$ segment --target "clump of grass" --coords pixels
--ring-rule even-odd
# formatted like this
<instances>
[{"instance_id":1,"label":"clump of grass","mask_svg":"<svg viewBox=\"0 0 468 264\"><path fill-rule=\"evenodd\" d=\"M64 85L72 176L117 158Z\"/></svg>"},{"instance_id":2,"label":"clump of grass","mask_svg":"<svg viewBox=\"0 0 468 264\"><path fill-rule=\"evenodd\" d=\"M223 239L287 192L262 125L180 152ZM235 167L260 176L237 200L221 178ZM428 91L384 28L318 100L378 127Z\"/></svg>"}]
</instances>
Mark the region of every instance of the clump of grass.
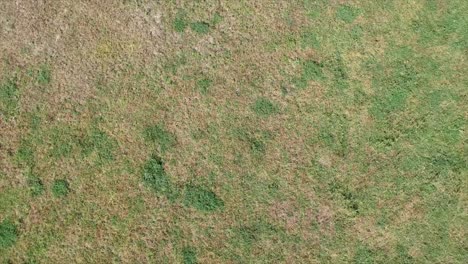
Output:
<instances>
[{"instance_id":1,"label":"clump of grass","mask_svg":"<svg viewBox=\"0 0 468 264\"><path fill-rule=\"evenodd\" d=\"M62 197L67 196L70 191L70 189L68 181L64 179L58 179L54 181L52 187L52 192L55 197Z\"/></svg>"},{"instance_id":2,"label":"clump of grass","mask_svg":"<svg viewBox=\"0 0 468 264\"><path fill-rule=\"evenodd\" d=\"M257 115L262 116L269 116L275 114L279 112L279 107L268 99L263 97L257 99L252 107L253 110Z\"/></svg>"},{"instance_id":3,"label":"clump of grass","mask_svg":"<svg viewBox=\"0 0 468 264\"><path fill-rule=\"evenodd\" d=\"M264 142L262 140L254 138L254 139L251 140L251 150L252 150L254 154L264 154L266 150L266 146Z\"/></svg>"},{"instance_id":4,"label":"clump of grass","mask_svg":"<svg viewBox=\"0 0 468 264\"><path fill-rule=\"evenodd\" d=\"M7 119L15 115L18 109L19 93L18 87L16 82L15 79L9 79L4 82L0 84L0 114L4 115Z\"/></svg>"},{"instance_id":5,"label":"clump of grass","mask_svg":"<svg viewBox=\"0 0 468 264\"><path fill-rule=\"evenodd\" d=\"M191 29L195 32L199 34L204 34L208 33L210 29L210 25L208 23L200 21L195 22L191 23Z\"/></svg>"},{"instance_id":6,"label":"clump of grass","mask_svg":"<svg viewBox=\"0 0 468 264\"><path fill-rule=\"evenodd\" d=\"M169 177L166 173L163 162L160 157L151 157L144 166L143 171L143 180L146 185L152 189L155 193L166 196L167 198L171 199L175 197L176 191Z\"/></svg>"},{"instance_id":7,"label":"clump of grass","mask_svg":"<svg viewBox=\"0 0 468 264\"><path fill-rule=\"evenodd\" d=\"M175 145L176 141L176 139L174 135L165 129L163 125L161 124L151 126L147 127L144 131L144 136L147 141L156 144L160 147L161 151L164 151L171 147Z\"/></svg>"},{"instance_id":8,"label":"clump of grass","mask_svg":"<svg viewBox=\"0 0 468 264\"><path fill-rule=\"evenodd\" d=\"M319 80L323 79L323 70L322 72L323 65L320 63L313 60L308 60L304 62L303 67L303 78L308 81L311 80Z\"/></svg>"},{"instance_id":9,"label":"clump of grass","mask_svg":"<svg viewBox=\"0 0 468 264\"><path fill-rule=\"evenodd\" d=\"M187 185L185 191L184 204L188 206L193 207L199 210L209 212L214 211L220 209L224 207L224 202L212 191L200 186L192 185Z\"/></svg>"},{"instance_id":10,"label":"clump of grass","mask_svg":"<svg viewBox=\"0 0 468 264\"><path fill-rule=\"evenodd\" d=\"M303 32L301 36L300 41L302 48L318 48L320 45L320 43L318 39L316 34L314 32L306 31L307 32Z\"/></svg>"},{"instance_id":11,"label":"clump of grass","mask_svg":"<svg viewBox=\"0 0 468 264\"><path fill-rule=\"evenodd\" d=\"M207 78L203 78L203 79L198 80L196 85L198 90L203 94L207 94L209 88L210 88L212 84L212 80L211 80Z\"/></svg>"},{"instance_id":12,"label":"clump of grass","mask_svg":"<svg viewBox=\"0 0 468 264\"><path fill-rule=\"evenodd\" d=\"M30 190L32 196L38 196L43 194L45 190L44 185L41 179L38 177L34 175L31 175L28 179L28 183Z\"/></svg>"},{"instance_id":13,"label":"clump of grass","mask_svg":"<svg viewBox=\"0 0 468 264\"><path fill-rule=\"evenodd\" d=\"M13 246L16 242L18 238L18 231L16 225L12 222L8 220L3 220L0 224L0 249L5 249L10 247Z\"/></svg>"},{"instance_id":14,"label":"clump of grass","mask_svg":"<svg viewBox=\"0 0 468 264\"><path fill-rule=\"evenodd\" d=\"M35 164L35 157L33 145L29 140L22 140L20 144L19 148L16 154L17 161L21 164L29 167L33 167Z\"/></svg>"},{"instance_id":15,"label":"clump of grass","mask_svg":"<svg viewBox=\"0 0 468 264\"><path fill-rule=\"evenodd\" d=\"M45 85L50 83L51 81L51 71L49 67L47 66L42 66L38 71L37 78L37 82L42 85Z\"/></svg>"},{"instance_id":16,"label":"clump of grass","mask_svg":"<svg viewBox=\"0 0 468 264\"><path fill-rule=\"evenodd\" d=\"M197 258L195 249L191 247L184 247L182 251L183 263L186 264L196 264L197 262Z\"/></svg>"},{"instance_id":17,"label":"clump of grass","mask_svg":"<svg viewBox=\"0 0 468 264\"><path fill-rule=\"evenodd\" d=\"M50 154L54 157L58 157L56 158L68 156L72 151L74 144L73 144L75 139L76 139L71 130L69 127L57 127L59 128L54 128L51 132L52 148Z\"/></svg>"},{"instance_id":18,"label":"clump of grass","mask_svg":"<svg viewBox=\"0 0 468 264\"><path fill-rule=\"evenodd\" d=\"M337 18L347 23L350 23L354 21L359 14L359 10L353 7L346 5L341 5L338 9L336 14Z\"/></svg>"},{"instance_id":19,"label":"clump of grass","mask_svg":"<svg viewBox=\"0 0 468 264\"><path fill-rule=\"evenodd\" d=\"M215 13L213 16L212 21L211 19L211 24L214 25L216 25L220 23L224 19L223 16L222 17L219 13Z\"/></svg>"},{"instance_id":20,"label":"clump of grass","mask_svg":"<svg viewBox=\"0 0 468 264\"><path fill-rule=\"evenodd\" d=\"M179 11L176 15L173 24L173 26L176 32L184 32L188 25L188 22L186 18L186 13L183 11Z\"/></svg>"},{"instance_id":21,"label":"clump of grass","mask_svg":"<svg viewBox=\"0 0 468 264\"><path fill-rule=\"evenodd\" d=\"M312 80L319 81L324 79L323 72L322 67L323 69L323 64L313 60L307 60L302 63L303 69L301 76L293 79L293 82L296 87L302 89L307 87L308 83Z\"/></svg>"},{"instance_id":22,"label":"clump of grass","mask_svg":"<svg viewBox=\"0 0 468 264\"><path fill-rule=\"evenodd\" d=\"M98 160L100 163L113 160L114 158L114 151L117 146L117 141L109 136L104 132L97 128L93 128L86 136L79 141L82 151L85 155L89 155L94 152L97 154Z\"/></svg>"}]
</instances>

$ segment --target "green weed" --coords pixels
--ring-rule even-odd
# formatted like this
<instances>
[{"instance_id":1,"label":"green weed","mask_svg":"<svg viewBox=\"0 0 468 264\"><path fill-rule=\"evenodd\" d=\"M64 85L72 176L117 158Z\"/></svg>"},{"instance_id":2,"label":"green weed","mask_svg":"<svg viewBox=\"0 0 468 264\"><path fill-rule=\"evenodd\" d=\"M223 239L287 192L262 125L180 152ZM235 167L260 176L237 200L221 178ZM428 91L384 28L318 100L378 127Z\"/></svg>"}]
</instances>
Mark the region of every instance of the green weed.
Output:
<instances>
[{"instance_id":1,"label":"green weed","mask_svg":"<svg viewBox=\"0 0 468 264\"><path fill-rule=\"evenodd\" d=\"M0 113L8 119L16 114L18 110L19 98L19 90L15 79L8 79L0 84Z\"/></svg>"},{"instance_id":2,"label":"green weed","mask_svg":"<svg viewBox=\"0 0 468 264\"><path fill-rule=\"evenodd\" d=\"M192 30L197 33L200 34L204 34L208 33L210 29L210 25L208 23L199 21L198 22L194 22L190 25Z\"/></svg>"},{"instance_id":3,"label":"green weed","mask_svg":"<svg viewBox=\"0 0 468 264\"><path fill-rule=\"evenodd\" d=\"M0 249L5 249L10 247L14 245L18 239L18 235L19 235L16 225L12 222L8 220L3 220L0 224Z\"/></svg>"},{"instance_id":4,"label":"green weed","mask_svg":"<svg viewBox=\"0 0 468 264\"><path fill-rule=\"evenodd\" d=\"M32 196L39 196L43 194L45 190L45 189L44 185L42 181L38 176L32 175L28 177L28 183L30 190Z\"/></svg>"},{"instance_id":5,"label":"green weed","mask_svg":"<svg viewBox=\"0 0 468 264\"><path fill-rule=\"evenodd\" d=\"M144 131L144 136L147 141L156 144L160 147L161 151L164 151L172 147L176 144L176 140L175 136L165 129L163 125L161 124L151 126L147 127Z\"/></svg>"},{"instance_id":6,"label":"green weed","mask_svg":"<svg viewBox=\"0 0 468 264\"><path fill-rule=\"evenodd\" d=\"M156 193L160 195L163 195L170 199L173 199L177 193L175 188L172 183L164 168L163 161L158 157L151 157L144 166L143 171L143 182L149 187Z\"/></svg>"},{"instance_id":7,"label":"green weed","mask_svg":"<svg viewBox=\"0 0 468 264\"><path fill-rule=\"evenodd\" d=\"M354 21L359 14L359 9L346 5L341 5L338 9L336 15L339 19L347 23L350 23Z\"/></svg>"},{"instance_id":8,"label":"green weed","mask_svg":"<svg viewBox=\"0 0 468 264\"><path fill-rule=\"evenodd\" d=\"M187 26L188 26L188 22L186 18L186 15L184 11L179 11L176 15L175 20L174 18L173 26L176 32L184 32Z\"/></svg>"},{"instance_id":9,"label":"green weed","mask_svg":"<svg viewBox=\"0 0 468 264\"><path fill-rule=\"evenodd\" d=\"M196 85L198 90L203 94L207 94L209 90L209 89L212 85L213 81L207 78L203 78L203 79L198 80Z\"/></svg>"},{"instance_id":10,"label":"green weed","mask_svg":"<svg viewBox=\"0 0 468 264\"><path fill-rule=\"evenodd\" d=\"M193 207L199 210L209 212L224 208L224 203L215 193L210 190L205 189L204 187L192 185L188 185L185 189L184 205L188 206Z\"/></svg>"},{"instance_id":11,"label":"green weed","mask_svg":"<svg viewBox=\"0 0 468 264\"><path fill-rule=\"evenodd\" d=\"M252 107L253 111L258 115L264 117L266 117L275 114L279 112L279 107L268 99L263 97L257 99Z\"/></svg>"},{"instance_id":12,"label":"green weed","mask_svg":"<svg viewBox=\"0 0 468 264\"><path fill-rule=\"evenodd\" d=\"M83 154L87 156L93 153L97 153L97 159L98 163L102 163L110 161L114 159L114 152L118 145L116 140L110 137L104 132L94 127L82 138L78 142L81 147ZM65 145L60 147L63 151L67 152L71 149L71 145Z\"/></svg>"},{"instance_id":13,"label":"green weed","mask_svg":"<svg viewBox=\"0 0 468 264\"><path fill-rule=\"evenodd\" d=\"M42 85L45 85L50 83L51 81L51 71L49 67L47 66L42 66L38 71L37 78L37 82Z\"/></svg>"},{"instance_id":14,"label":"green weed","mask_svg":"<svg viewBox=\"0 0 468 264\"><path fill-rule=\"evenodd\" d=\"M183 263L186 264L194 264L198 263L197 260L196 252L194 248L190 247L184 247L182 251Z\"/></svg>"},{"instance_id":15,"label":"green weed","mask_svg":"<svg viewBox=\"0 0 468 264\"><path fill-rule=\"evenodd\" d=\"M68 181L64 179L56 179L58 180L54 180L51 190L52 190L52 194L56 197L63 197L68 195L70 191L70 187Z\"/></svg>"}]
</instances>

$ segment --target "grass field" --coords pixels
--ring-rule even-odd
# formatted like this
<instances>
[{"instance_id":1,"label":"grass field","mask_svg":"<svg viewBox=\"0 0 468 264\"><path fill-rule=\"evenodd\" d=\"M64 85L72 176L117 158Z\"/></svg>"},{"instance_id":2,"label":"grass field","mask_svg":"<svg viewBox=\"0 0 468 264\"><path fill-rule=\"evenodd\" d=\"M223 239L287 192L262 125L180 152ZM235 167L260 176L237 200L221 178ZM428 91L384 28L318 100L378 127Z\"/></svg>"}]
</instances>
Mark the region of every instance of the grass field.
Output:
<instances>
[{"instance_id":1,"label":"grass field","mask_svg":"<svg viewBox=\"0 0 468 264\"><path fill-rule=\"evenodd\" d=\"M102 0L84 1L2 0L0 4L0 263L468 263L468 151L466 126L468 113L468 0L260 0L256 1Z\"/></svg>"}]
</instances>

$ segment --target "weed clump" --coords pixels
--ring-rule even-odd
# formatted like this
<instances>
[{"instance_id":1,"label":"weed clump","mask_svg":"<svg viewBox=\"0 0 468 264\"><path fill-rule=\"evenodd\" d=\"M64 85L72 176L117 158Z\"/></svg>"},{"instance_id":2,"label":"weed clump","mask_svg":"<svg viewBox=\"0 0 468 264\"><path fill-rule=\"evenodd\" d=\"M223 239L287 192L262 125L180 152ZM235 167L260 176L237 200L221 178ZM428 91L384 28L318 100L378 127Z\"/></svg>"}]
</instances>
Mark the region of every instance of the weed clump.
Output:
<instances>
[{"instance_id":1,"label":"weed clump","mask_svg":"<svg viewBox=\"0 0 468 264\"><path fill-rule=\"evenodd\" d=\"M0 85L0 114L8 118L12 117L17 111L19 98L19 91L15 80L13 79L9 79Z\"/></svg>"},{"instance_id":2,"label":"weed clump","mask_svg":"<svg viewBox=\"0 0 468 264\"><path fill-rule=\"evenodd\" d=\"M209 24L205 22L197 21L199 22L195 22L191 23L191 29L195 32L199 34L205 34L209 32L210 28Z\"/></svg>"},{"instance_id":3,"label":"weed clump","mask_svg":"<svg viewBox=\"0 0 468 264\"><path fill-rule=\"evenodd\" d=\"M53 182L52 188L52 192L55 197L60 197L67 196L70 190L69 184L67 180L63 179L58 179Z\"/></svg>"},{"instance_id":4,"label":"weed clump","mask_svg":"<svg viewBox=\"0 0 468 264\"><path fill-rule=\"evenodd\" d=\"M169 177L165 171L163 161L158 157L151 157L144 166L143 173L143 180L145 184L158 194L163 195L169 198L174 198L175 193L175 189L171 182Z\"/></svg>"},{"instance_id":5,"label":"weed clump","mask_svg":"<svg viewBox=\"0 0 468 264\"><path fill-rule=\"evenodd\" d=\"M96 153L99 161L100 162L110 161L114 159L114 151L118 143L114 139L110 137L104 132L94 127L84 138L80 140L80 144L82 149L83 154L87 156L94 152Z\"/></svg>"},{"instance_id":6,"label":"weed clump","mask_svg":"<svg viewBox=\"0 0 468 264\"><path fill-rule=\"evenodd\" d=\"M34 176L30 176L28 180L28 183L30 190L32 196L38 196L43 194L45 190L44 185L42 181L39 177L32 175Z\"/></svg>"},{"instance_id":7,"label":"weed clump","mask_svg":"<svg viewBox=\"0 0 468 264\"><path fill-rule=\"evenodd\" d=\"M16 242L18 238L18 232L17 228L15 224L8 220L3 220L0 224L0 249L5 249L10 247L14 245Z\"/></svg>"},{"instance_id":8,"label":"weed clump","mask_svg":"<svg viewBox=\"0 0 468 264\"><path fill-rule=\"evenodd\" d=\"M204 78L197 81L197 87L199 91L203 94L207 94L208 90L211 86L213 81L207 78Z\"/></svg>"},{"instance_id":9,"label":"weed clump","mask_svg":"<svg viewBox=\"0 0 468 264\"><path fill-rule=\"evenodd\" d=\"M50 83L51 81L51 73L50 68L46 66L43 66L39 69L37 77L37 82L42 85L45 85Z\"/></svg>"},{"instance_id":10,"label":"weed clump","mask_svg":"<svg viewBox=\"0 0 468 264\"><path fill-rule=\"evenodd\" d=\"M263 97L256 100L252 108L255 113L260 116L269 116L279 112L279 107L266 98L263 98Z\"/></svg>"},{"instance_id":11,"label":"weed clump","mask_svg":"<svg viewBox=\"0 0 468 264\"><path fill-rule=\"evenodd\" d=\"M195 264L197 263L196 250L191 247L184 247L182 251L183 263L186 264Z\"/></svg>"},{"instance_id":12,"label":"weed clump","mask_svg":"<svg viewBox=\"0 0 468 264\"><path fill-rule=\"evenodd\" d=\"M175 20L174 18L173 26L176 32L184 32L188 24L185 12L181 11L179 11L176 15Z\"/></svg>"},{"instance_id":13,"label":"weed clump","mask_svg":"<svg viewBox=\"0 0 468 264\"><path fill-rule=\"evenodd\" d=\"M350 23L354 21L359 14L359 10L350 6L344 5L343 5L339 7L336 14L337 18L347 23Z\"/></svg>"},{"instance_id":14,"label":"weed clump","mask_svg":"<svg viewBox=\"0 0 468 264\"><path fill-rule=\"evenodd\" d=\"M212 191L199 186L191 185L187 185L185 191L185 196L184 201L185 205L195 208L202 211L214 211L224 207L224 202Z\"/></svg>"},{"instance_id":15,"label":"weed clump","mask_svg":"<svg viewBox=\"0 0 468 264\"><path fill-rule=\"evenodd\" d=\"M307 60L302 63L303 69L302 74L298 77L293 79L293 82L296 87L302 89L307 87L309 81L316 80L314 81L319 81L324 79L323 72L322 67L323 69L323 64L313 60Z\"/></svg>"},{"instance_id":16,"label":"weed clump","mask_svg":"<svg viewBox=\"0 0 468 264\"><path fill-rule=\"evenodd\" d=\"M146 140L153 143L158 144L161 149L161 151L165 151L166 150L170 147L174 146L176 142L176 140L175 136L168 131L161 124L157 124L159 125L150 126L146 128L144 132L144 136Z\"/></svg>"}]
</instances>

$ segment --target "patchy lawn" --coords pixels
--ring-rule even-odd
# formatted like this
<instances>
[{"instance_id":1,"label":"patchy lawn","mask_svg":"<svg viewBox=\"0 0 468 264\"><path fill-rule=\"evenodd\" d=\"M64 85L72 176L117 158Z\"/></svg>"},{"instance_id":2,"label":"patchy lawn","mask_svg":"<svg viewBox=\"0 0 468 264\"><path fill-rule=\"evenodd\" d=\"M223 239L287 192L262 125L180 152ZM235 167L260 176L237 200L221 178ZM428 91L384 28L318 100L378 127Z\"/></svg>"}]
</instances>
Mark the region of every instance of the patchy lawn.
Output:
<instances>
[{"instance_id":1,"label":"patchy lawn","mask_svg":"<svg viewBox=\"0 0 468 264\"><path fill-rule=\"evenodd\" d=\"M463 0L369 1L302 0L298 1L152 1L148 0L56 1L10 0L0 4L0 263L443 263L466 263L468 252L467 102L468 90L468 2Z\"/></svg>"}]
</instances>

